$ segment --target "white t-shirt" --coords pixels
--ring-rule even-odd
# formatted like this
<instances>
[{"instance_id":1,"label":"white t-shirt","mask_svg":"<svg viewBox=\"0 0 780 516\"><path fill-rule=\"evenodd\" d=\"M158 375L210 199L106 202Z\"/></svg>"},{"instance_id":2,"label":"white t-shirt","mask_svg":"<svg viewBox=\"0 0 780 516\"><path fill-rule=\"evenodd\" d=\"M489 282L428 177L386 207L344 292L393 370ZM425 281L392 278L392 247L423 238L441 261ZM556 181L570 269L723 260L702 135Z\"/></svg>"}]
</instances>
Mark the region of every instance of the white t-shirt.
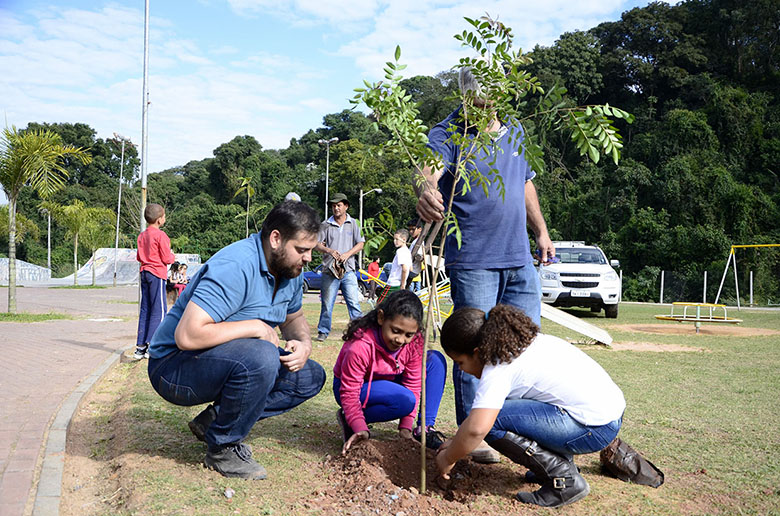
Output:
<instances>
[{"instance_id":1,"label":"white t-shirt","mask_svg":"<svg viewBox=\"0 0 780 516\"><path fill-rule=\"evenodd\" d=\"M411 252L405 244L397 248L392 264L389 276L387 282L388 286L400 286L402 275L402 266L407 265L411 273L412 261Z\"/></svg>"},{"instance_id":2,"label":"white t-shirt","mask_svg":"<svg viewBox=\"0 0 780 516\"><path fill-rule=\"evenodd\" d=\"M594 360L575 346L557 337L539 333L525 351L510 363L486 364L483 369L472 408L501 409L507 399L531 399L554 405L564 409L579 423L589 426L602 426L621 417L627 405L621 390L612 380L606 371Z\"/></svg>"}]
</instances>

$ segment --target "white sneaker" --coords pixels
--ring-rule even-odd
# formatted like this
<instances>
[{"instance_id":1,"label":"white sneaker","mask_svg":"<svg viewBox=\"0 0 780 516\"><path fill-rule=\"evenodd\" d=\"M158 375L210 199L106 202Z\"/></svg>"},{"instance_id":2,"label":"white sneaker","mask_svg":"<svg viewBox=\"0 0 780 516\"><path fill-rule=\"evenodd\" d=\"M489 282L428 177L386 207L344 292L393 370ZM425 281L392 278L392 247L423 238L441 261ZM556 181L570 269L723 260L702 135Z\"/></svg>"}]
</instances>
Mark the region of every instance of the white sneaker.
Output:
<instances>
[{"instance_id":1,"label":"white sneaker","mask_svg":"<svg viewBox=\"0 0 780 516\"><path fill-rule=\"evenodd\" d=\"M133 359L136 360L148 359L150 357L149 356L148 352L139 350L140 349L136 349L132 356Z\"/></svg>"}]
</instances>

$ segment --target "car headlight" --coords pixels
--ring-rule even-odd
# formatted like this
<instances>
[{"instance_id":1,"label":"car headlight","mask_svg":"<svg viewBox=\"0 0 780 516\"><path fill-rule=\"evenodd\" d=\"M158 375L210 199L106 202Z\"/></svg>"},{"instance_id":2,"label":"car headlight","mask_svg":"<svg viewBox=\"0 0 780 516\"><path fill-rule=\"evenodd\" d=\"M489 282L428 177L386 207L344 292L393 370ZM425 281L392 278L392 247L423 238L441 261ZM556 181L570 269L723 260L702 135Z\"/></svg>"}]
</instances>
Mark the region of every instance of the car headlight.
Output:
<instances>
[{"instance_id":1,"label":"car headlight","mask_svg":"<svg viewBox=\"0 0 780 516\"><path fill-rule=\"evenodd\" d=\"M604 280L609 281L616 281L620 278L619 277L615 272L609 272L604 275Z\"/></svg>"},{"instance_id":2,"label":"car headlight","mask_svg":"<svg viewBox=\"0 0 780 516\"><path fill-rule=\"evenodd\" d=\"M556 280L558 279L558 275L556 272L548 271L542 271L540 274L541 279L546 280Z\"/></svg>"}]
</instances>

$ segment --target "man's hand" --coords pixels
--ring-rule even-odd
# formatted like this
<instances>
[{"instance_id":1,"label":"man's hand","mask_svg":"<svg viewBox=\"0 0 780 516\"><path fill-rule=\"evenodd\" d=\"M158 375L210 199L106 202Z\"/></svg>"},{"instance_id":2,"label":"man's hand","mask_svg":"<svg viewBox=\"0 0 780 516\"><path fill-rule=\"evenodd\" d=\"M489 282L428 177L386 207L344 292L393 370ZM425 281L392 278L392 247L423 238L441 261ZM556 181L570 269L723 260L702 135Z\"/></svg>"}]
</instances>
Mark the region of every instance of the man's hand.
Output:
<instances>
[{"instance_id":1,"label":"man's hand","mask_svg":"<svg viewBox=\"0 0 780 516\"><path fill-rule=\"evenodd\" d=\"M552 258L554 258L556 253L555 248L548 234L546 232L542 235L536 237L536 242L538 250L538 255L541 259L539 260L546 265L550 263Z\"/></svg>"},{"instance_id":2,"label":"man's hand","mask_svg":"<svg viewBox=\"0 0 780 516\"><path fill-rule=\"evenodd\" d=\"M419 198L416 206L416 210L422 220L426 222L433 222L442 220L445 207L443 203L443 197L437 189L428 187L423 189L423 191Z\"/></svg>"},{"instance_id":3,"label":"man's hand","mask_svg":"<svg viewBox=\"0 0 780 516\"><path fill-rule=\"evenodd\" d=\"M343 261L344 259L341 254L337 251L332 249L331 250L329 254L337 261Z\"/></svg>"},{"instance_id":4,"label":"man's hand","mask_svg":"<svg viewBox=\"0 0 780 516\"><path fill-rule=\"evenodd\" d=\"M308 359L311 353L311 344L296 340L288 340L285 347L285 350L290 352L290 354L280 356L280 362L291 372L295 372L300 371Z\"/></svg>"},{"instance_id":5,"label":"man's hand","mask_svg":"<svg viewBox=\"0 0 780 516\"><path fill-rule=\"evenodd\" d=\"M368 431L362 431L354 434L350 437L344 445L342 449L342 455L346 455L347 451L356 443L362 440L368 440L370 435Z\"/></svg>"},{"instance_id":6,"label":"man's hand","mask_svg":"<svg viewBox=\"0 0 780 516\"><path fill-rule=\"evenodd\" d=\"M278 334L275 328L260 320L254 320L257 325L257 338L268 341L277 346L279 346L280 342Z\"/></svg>"},{"instance_id":7,"label":"man's hand","mask_svg":"<svg viewBox=\"0 0 780 516\"><path fill-rule=\"evenodd\" d=\"M410 429L402 428L400 429L399 430L399 437L406 439L413 439L413 437L412 433Z\"/></svg>"}]
</instances>

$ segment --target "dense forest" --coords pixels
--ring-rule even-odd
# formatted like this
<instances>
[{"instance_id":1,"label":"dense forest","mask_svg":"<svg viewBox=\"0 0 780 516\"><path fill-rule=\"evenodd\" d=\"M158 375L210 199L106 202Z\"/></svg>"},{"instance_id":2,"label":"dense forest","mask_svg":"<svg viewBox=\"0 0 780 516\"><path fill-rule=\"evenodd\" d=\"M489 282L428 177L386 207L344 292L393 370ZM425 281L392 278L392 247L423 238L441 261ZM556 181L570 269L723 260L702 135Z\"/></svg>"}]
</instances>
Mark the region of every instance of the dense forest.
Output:
<instances>
[{"instance_id":1,"label":"dense forest","mask_svg":"<svg viewBox=\"0 0 780 516\"><path fill-rule=\"evenodd\" d=\"M588 31L562 34L552 47L536 47L529 52L534 61L529 70L545 84L566 87L566 101L577 105L610 103L634 114L635 123L621 126L625 145L619 165L603 159L597 165L582 158L566 133L544 134L545 167L535 180L552 239L579 240L600 245L610 258L620 259L624 277L624 299L656 300L660 270L674 271L676 300L701 300L701 274L709 270L711 301L732 244L780 243L780 3L776 0L689 0L674 6L659 2L625 12L618 21L606 22ZM164 204L168 213L166 228L176 251L198 253L205 259L222 247L245 236L247 223L254 232L269 209L292 190L323 214L326 149L317 141L337 137L340 141L330 147L330 192L345 192L352 201L351 215L358 217L358 190L383 189L363 198L369 231L381 233L415 216L411 171L391 155L368 152L387 140L387 135L374 129L371 118L358 111L346 110L324 116L323 126L291 140L287 149L266 149L251 135L238 136L213 150L213 157L148 175L148 201ZM64 142L89 149L94 159L89 164L67 163L68 185L51 199L64 205L77 198L88 205L116 209L121 168L124 173L120 245L132 247L139 228L140 198L138 150L127 146L123 165L118 141L97 139L95 131L84 123L30 123L26 129L46 127L60 134ZM419 103L422 120L431 127L458 105L451 95L458 84L450 70L433 77L411 77L403 85ZM17 258L40 264L46 264L46 220L35 192L25 188L19 198L19 236ZM740 251L740 275L754 271L756 299L780 300L780 250L767 248ZM65 239L65 229L52 224L52 267L54 276L72 272L72 243ZM7 249L7 209L0 213L0 249ZM393 255L387 245L378 252L385 260Z\"/></svg>"}]
</instances>

